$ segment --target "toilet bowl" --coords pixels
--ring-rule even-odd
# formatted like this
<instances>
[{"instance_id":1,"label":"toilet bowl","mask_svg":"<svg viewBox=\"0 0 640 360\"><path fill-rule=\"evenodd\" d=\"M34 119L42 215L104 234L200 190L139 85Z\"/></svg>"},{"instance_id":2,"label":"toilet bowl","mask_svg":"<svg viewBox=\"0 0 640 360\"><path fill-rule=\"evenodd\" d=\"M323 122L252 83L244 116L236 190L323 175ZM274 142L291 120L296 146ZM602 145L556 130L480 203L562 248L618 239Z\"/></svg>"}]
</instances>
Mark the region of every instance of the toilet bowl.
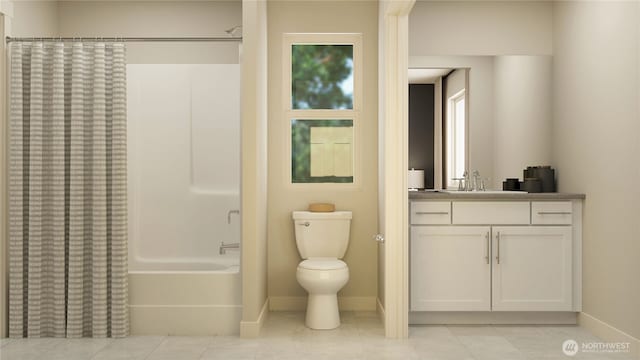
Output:
<instances>
[{"instance_id":1,"label":"toilet bowl","mask_svg":"<svg viewBox=\"0 0 640 360\"><path fill-rule=\"evenodd\" d=\"M302 259L297 268L296 277L299 283L308 293L307 309L305 323L307 327L314 329L333 329L340 326L340 319L337 298L337 292L349 281L349 272L347 264L340 260L345 255L349 241L350 224L352 216L351 211L339 211L322 213L302 211L294 211L292 215L294 221L296 244Z\"/></svg>"},{"instance_id":2,"label":"toilet bowl","mask_svg":"<svg viewBox=\"0 0 640 360\"><path fill-rule=\"evenodd\" d=\"M342 261L335 258L326 258L314 259L312 258L301 262L298 266L296 276L299 284L307 291L308 295L307 308L305 322L306 326L313 329L333 329L340 326L340 321L338 304L337 299L337 292L348 282L349 276L349 271L347 265Z\"/></svg>"}]
</instances>

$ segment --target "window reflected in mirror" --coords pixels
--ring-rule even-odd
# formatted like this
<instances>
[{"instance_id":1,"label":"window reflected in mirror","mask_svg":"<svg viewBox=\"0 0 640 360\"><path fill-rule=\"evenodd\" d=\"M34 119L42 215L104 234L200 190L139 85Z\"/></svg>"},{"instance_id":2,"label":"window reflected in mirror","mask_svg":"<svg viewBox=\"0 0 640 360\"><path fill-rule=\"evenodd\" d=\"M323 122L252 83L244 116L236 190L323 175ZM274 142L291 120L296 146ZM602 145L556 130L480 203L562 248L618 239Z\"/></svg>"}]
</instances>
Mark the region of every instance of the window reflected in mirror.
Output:
<instances>
[{"instance_id":1,"label":"window reflected in mirror","mask_svg":"<svg viewBox=\"0 0 640 360\"><path fill-rule=\"evenodd\" d=\"M296 119L291 120L292 178L292 183L353 183L353 120L305 120Z\"/></svg>"},{"instance_id":2,"label":"window reflected in mirror","mask_svg":"<svg viewBox=\"0 0 640 360\"><path fill-rule=\"evenodd\" d=\"M446 127L445 132L447 137L446 142L446 149L447 169L449 173L449 187L455 187L457 183L452 179L462 178L464 174L465 170L466 121L465 117L466 109L465 111L466 101L465 90L462 90L448 99L446 122Z\"/></svg>"}]
</instances>

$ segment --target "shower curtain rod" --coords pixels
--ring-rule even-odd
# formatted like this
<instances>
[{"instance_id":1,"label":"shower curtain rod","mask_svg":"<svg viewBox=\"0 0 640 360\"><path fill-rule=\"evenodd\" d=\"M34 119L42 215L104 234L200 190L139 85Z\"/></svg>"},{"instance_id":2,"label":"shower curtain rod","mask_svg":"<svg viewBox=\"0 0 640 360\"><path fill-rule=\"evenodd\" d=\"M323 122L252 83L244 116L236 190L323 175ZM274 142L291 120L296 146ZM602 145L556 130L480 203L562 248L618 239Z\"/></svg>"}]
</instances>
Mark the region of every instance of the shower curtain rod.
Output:
<instances>
[{"instance_id":1,"label":"shower curtain rod","mask_svg":"<svg viewBox=\"0 0 640 360\"><path fill-rule=\"evenodd\" d=\"M72 42L87 41L114 42L241 42L243 37L12 37L6 36L6 43L15 42L34 42L38 41L47 42L63 42L68 41Z\"/></svg>"}]
</instances>

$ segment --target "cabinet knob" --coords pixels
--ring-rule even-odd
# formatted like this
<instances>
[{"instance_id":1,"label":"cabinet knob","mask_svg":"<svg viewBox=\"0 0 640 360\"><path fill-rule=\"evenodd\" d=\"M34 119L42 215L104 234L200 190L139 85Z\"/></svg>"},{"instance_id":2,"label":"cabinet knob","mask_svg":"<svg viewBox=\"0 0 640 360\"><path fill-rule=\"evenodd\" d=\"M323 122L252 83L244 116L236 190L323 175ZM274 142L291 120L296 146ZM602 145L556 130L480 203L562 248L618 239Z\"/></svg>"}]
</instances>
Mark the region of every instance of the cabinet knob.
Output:
<instances>
[{"instance_id":1,"label":"cabinet knob","mask_svg":"<svg viewBox=\"0 0 640 360\"><path fill-rule=\"evenodd\" d=\"M381 234L376 234L373 238L376 242L383 243L385 242L385 239L383 235Z\"/></svg>"}]
</instances>

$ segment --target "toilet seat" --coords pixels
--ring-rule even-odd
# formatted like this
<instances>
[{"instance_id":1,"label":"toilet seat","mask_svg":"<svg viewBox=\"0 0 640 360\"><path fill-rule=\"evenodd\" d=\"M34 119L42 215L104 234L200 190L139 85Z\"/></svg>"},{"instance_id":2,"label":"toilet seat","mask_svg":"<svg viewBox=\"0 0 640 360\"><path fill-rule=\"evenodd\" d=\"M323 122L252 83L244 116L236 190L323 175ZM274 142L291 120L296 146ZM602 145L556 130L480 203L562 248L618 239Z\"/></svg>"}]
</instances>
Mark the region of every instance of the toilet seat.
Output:
<instances>
[{"instance_id":1,"label":"toilet seat","mask_svg":"<svg viewBox=\"0 0 640 360\"><path fill-rule=\"evenodd\" d=\"M343 269L347 268L347 264L344 262L336 258L309 258L311 259L304 260L297 266L300 268L310 270L336 270Z\"/></svg>"}]
</instances>

